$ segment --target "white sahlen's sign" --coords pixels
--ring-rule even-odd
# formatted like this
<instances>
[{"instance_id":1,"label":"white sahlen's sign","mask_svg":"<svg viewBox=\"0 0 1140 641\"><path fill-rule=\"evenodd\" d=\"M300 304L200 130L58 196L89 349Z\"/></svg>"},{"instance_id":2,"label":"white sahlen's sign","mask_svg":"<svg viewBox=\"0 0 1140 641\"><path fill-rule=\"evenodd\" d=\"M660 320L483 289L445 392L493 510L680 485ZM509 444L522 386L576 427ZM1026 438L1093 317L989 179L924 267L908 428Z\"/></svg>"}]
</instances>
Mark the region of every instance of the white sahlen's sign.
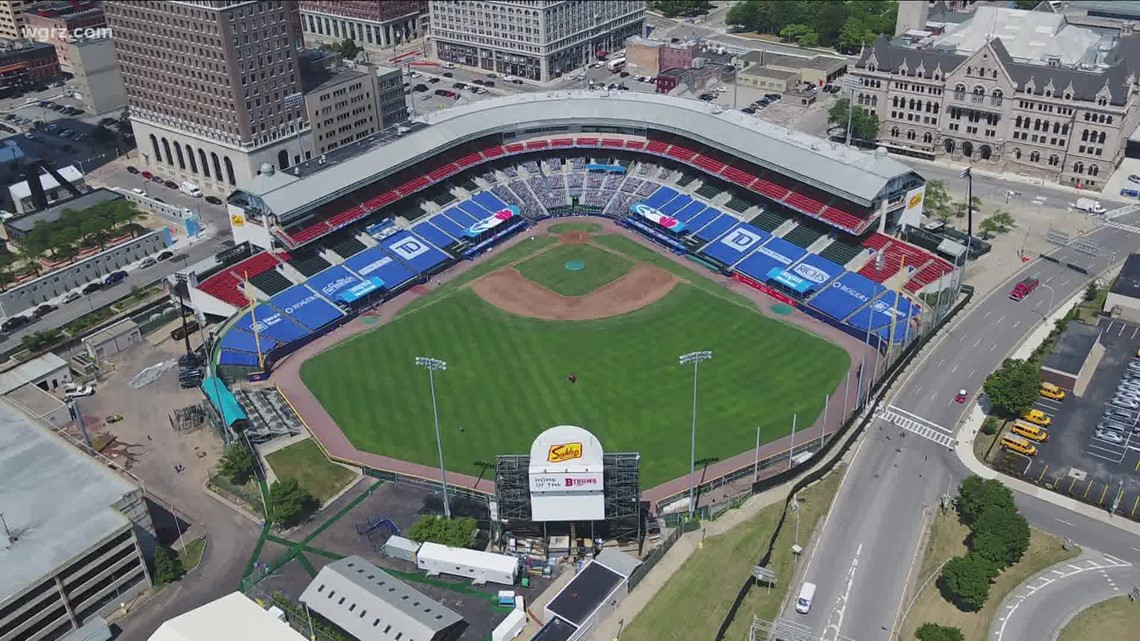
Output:
<instances>
[{"instance_id":1,"label":"white sahlen's sign","mask_svg":"<svg viewBox=\"0 0 1140 641\"><path fill-rule=\"evenodd\" d=\"M603 474L599 472L593 472L579 473L570 472L564 473L530 474L530 492L553 493L603 491Z\"/></svg>"}]
</instances>

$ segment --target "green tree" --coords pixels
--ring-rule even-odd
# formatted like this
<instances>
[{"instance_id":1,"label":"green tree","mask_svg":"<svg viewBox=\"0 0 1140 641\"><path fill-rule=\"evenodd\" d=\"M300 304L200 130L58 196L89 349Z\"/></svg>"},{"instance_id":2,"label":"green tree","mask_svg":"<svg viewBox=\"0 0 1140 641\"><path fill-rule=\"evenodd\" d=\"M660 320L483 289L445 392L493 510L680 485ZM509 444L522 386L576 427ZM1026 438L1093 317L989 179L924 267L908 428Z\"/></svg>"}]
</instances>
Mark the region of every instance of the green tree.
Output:
<instances>
[{"instance_id":1,"label":"green tree","mask_svg":"<svg viewBox=\"0 0 1140 641\"><path fill-rule=\"evenodd\" d=\"M130 120L130 111L129 106L123 108L118 117L118 128L121 132L126 133L131 131Z\"/></svg>"},{"instance_id":2,"label":"green tree","mask_svg":"<svg viewBox=\"0 0 1140 641\"><path fill-rule=\"evenodd\" d=\"M656 11L667 17L686 16L693 16L706 13L712 8L712 4L707 0L651 0L647 4L647 8L651 10Z\"/></svg>"},{"instance_id":3,"label":"green tree","mask_svg":"<svg viewBox=\"0 0 1140 641\"><path fill-rule=\"evenodd\" d=\"M850 19L843 27L839 34L836 44L836 48L839 52L847 54L856 54L866 45L871 44L876 38L878 33L868 28L858 20Z\"/></svg>"},{"instance_id":4,"label":"green tree","mask_svg":"<svg viewBox=\"0 0 1140 641\"><path fill-rule=\"evenodd\" d=\"M1018 9L1027 10L1032 10L1036 8L1043 0L1014 0L1014 8Z\"/></svg>"},{"instance_id":5,"label":"green tree","mask_svg":"<svg viewBox=\"0 0 1140 641\"><path fill-rule=\"evenodd\" d=\"M1010 212L999 207L988 220L993 220L999 233L1004 233L1016 227L1017 225L1016 221Z\"/></svg>"},{"instance_id":6,"label":"green tree","mask_svg":"<svg viewBox=\"0 0 1140 641\"><path fill-rule=\"evenodd\" d=\"M779 36L786 41L795 43L800 46L809 47L813 47L819 45L819 34L812 28L804 24L792 24L780 29Z\"/></svg>"},{"instance_id":7,"label":"green tree","mask_svg":"<svg viewBox=\"0 0 1140 641\"><path fill-rule=\"evenodd\" d=\"M471 547L478 529L478 523L472 517L459 517L448 519L432 514L428 514L419 518L408 531L408 538L423 542L432 542L453 547Z\"/></svg>"},{"instance_id":8,"label":"green tree","mask_svg":"<svg viewBox=\"0 0 1140 641\"><path fill-rule=\"evenodd\" d=\"M0 292L6 291L7 287L14 283L16 278L14 273L7 267L0 268Z\"/></svg>"},{"instance_id":9,"label":"green tree","mask_svg":"<svg viewBox=\"0 0 1140 641\"><path fill-rule=\"evenodd\" d=\"M1038 395L1041 381L1041 374L1037 364L1019 359L1007 359L999 369L989 375L984 384L984 390L992 405L1007 416L1018 416L1029 410Z\"/></svg>"},{"instance_id":10,"label":"green tree","mask_svg":"<svg viewBox=\"0 0 1140 641\"><path fill-rule=\"evenodd\" d=\"M219 462L218 470L221 475L238 485L244 484L253 477L255 470L255 462L253 456L247 447L238 441L227 447Z\"/></svg>"},{"instance_id":11,"label":"green tree","mask_svg":"<svg viewBox=\"0 0 1140 641\"><path fill-rule=\"evenodd\" d=\"M964 641L964 636L962 632L959 628L941 625L933 623L925 623L918 628L915 632L915 637L921 641Z\"/></svg>"},{"instance_id":12,"label":"green tree","mask_svg":"<svg viewBox=\"0 0 1140 641\"><path fill-rule=\"evenodd\" d=\"M996 479L984 479L976 475L972 475L964 480L960 485L957 500L957 508L962 521L968 525L972 525L983 513L990 510L1009 511L1016 511L1012 493L1006 486Z\"/></svg>"},{"instance_id":13,"label":"green tree","mask_svg":"<svg viewBox=\"0 0 1140 641\"><path fill-rule=\"evenodd\" d=\"M950 205L951 199L948 193L944 181L932 180L926 183L924 199L924 210L934 217L944 222L948 221L951 215Z\"/></svg>"},{"instance_id":14,"label":"green tree","mask_svg":"<svg viewBox=\"0 0 1140 641\"><path fill-rule=\"evenodd\" d=\"M852 139L873 141L878 138L880 123L878 116L875 112L856 106L851 116ZM828 125L847 127L849 99L841 98L830 107L828 113Z\"/></svg>"},{"instance_id":15,"label":"green tree","mask_svg":"<svg viewBox=\"0 0 1140 641\"><path fill-rule=\"evenodd\" d=\"M997 574L997 570L991 562L971 552L963 556L953 558L944 565L939 582L948 597L962 611L976 611L981 609L988 597L991 582Z\"/></svg>"},{"instance_id":16,"label":"green tree","mask_svg":"<svg viewBox=\"0 0 1140 641\"><path fill-rule=\"evenodd\" d=\"M270 507L276 522L285 527L291 527L300 523L319 508L319 501L306 489L300 485L296 479L290 478L274 482L270 489Z\"/></svg>"},{"instance_id":17,"label":"green tree","mask_svg":"<svg viewBox=\"0 0 1140 641\"><path fill-rule=\"evenodd\" d=\"M160 546L155 549L154 562L154 580L157 585L165 585L173 582L179 579L183 576L184 570L180 561L175 553L169 548L165 546Z\"/></svg>"},{"instance_id":18,"label":"green tree","mask_svg":"<svg viewBox=\"0 0 1140 641\"><path fill-rule=\"evenodd\" d=\"M1013 508L1004 506L984 510L973 524L970 545L971 551L994 564L1000 570L1019 562L1029 546L1030 530L1026 519Z\"/></svg>"},{"instance_id":19,"label":"green tree","mask_svg":"<svg viewBox=\"0 0 1140 641\"><path fill-rule=\"evenodd\" d=\"M965 200L957 201L953 204L954 211L954 215L959 218L967 217L967 204ZM975 213L980 212L982 205L981 197L973 196L970 201L972 204L971 208Z\"/></svg>"}]
</instances>

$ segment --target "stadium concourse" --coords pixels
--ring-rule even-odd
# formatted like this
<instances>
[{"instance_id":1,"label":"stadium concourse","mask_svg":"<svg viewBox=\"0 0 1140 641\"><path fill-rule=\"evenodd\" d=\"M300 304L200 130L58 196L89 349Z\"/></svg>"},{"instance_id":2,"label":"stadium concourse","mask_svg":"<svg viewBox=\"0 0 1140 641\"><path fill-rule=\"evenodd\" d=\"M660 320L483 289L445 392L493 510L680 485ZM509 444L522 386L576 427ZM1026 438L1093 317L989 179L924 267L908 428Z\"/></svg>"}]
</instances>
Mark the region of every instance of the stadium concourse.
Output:
<instances>
[{"instance_id":1,"label":"stadium concourse","mask_svg":"<svg viewBox=\"0 0 1140 641\"><path fill-rule=\"evenodd\" d=\"M228 320L217 342L218 363L232 376L270 370L273 362L342 323L463 260L471 259L541 220L557 216L594 215L613 219L671 252L689 257L882 349L911 337L926 308L918 294L932 296L951 288L955 268L943 258L888 235L906 213L912 223L921 211L923 181L914 171L882 154L859 152L694 101L626 93L564 92L489 100L425 116L400 130L386 132L285 172L267 170L228 199L235 242L261 250L197 275L190 299L199 313Z\"/></svg>"}]
</instances>

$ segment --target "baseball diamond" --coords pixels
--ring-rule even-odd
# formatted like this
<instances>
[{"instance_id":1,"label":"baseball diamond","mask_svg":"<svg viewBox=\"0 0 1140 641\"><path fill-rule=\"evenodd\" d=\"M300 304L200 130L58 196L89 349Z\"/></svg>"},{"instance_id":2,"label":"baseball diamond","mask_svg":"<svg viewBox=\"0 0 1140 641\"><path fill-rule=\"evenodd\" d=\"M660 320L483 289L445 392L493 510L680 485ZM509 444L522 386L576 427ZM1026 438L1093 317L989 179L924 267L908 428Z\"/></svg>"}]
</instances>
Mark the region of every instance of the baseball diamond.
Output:
<instances>
[{"instance_id":1,"label":"baseball diamond","mask_svg":"<svg viewBox=\"0 0 1140 641\"><path fill-rule=\"evenodd\" d=\"M698 454L724 460L753 446L758 426L765 442L787 435L794 413L802 426L811 425L823 409L824 396L835 389L850 366L845 350L797 328L765 317L754 308L690 283L707 279L684 268L680 277L631 257L589 245L557 245L479 278L462 288L429 295L422 305L379 328L318 355L302 365L301 378L357 448L426 465L437 463L428 380L412 365L415 357L426 353L448 361L448 369L435 377L441 428L449 468L463 473L503 452L524 451L539 432L554 424L584 425L594 432L609 450L642 452L642 484L648 488L686 473L688 467L692 372L677 365L677 355L693 349L711 349L716 358L701 371ZM570 255L588 255L587 264L607 256L614 266L604 272L609 281L584 296L566 297L527 279L543 280ZM561 299L586 303L586 307L567 307L568 316L555 315ZM619 267L630 271L612 279Z\"/></svg>"}]
</instances>

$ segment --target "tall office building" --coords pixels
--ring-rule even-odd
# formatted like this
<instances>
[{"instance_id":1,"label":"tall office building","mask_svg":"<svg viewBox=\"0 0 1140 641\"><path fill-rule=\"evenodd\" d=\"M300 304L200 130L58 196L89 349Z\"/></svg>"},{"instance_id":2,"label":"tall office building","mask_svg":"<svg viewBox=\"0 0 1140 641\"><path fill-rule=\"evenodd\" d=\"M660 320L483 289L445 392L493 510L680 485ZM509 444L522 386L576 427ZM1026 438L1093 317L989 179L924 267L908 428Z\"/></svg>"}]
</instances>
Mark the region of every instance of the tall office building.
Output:
<instances>
[{"instance_id":1,"label":"tall office building","mask_svg":"<svg viewBox=\"0 0 1140 641\"><path fill-rule=\"evenodd\" d=\"M170 180L193 182L206 191L224 195L256 175L265 162L282 170L308 157L303 144L308 128L301 89L301 77L297 54L301 39L297 2L277 0L154 0L146 2L107 1L105 8L107 23L111 27L130 107L130 114L143 166Z\"/></svg>"},{"instance_id":2,"label":"tall office building","mask_svg":"<svg viewBox=\"0 0 1140 641\"><path fill-rule=\"evenodd\" d=\"M306 37L318 41L337 41L349 38L362 47L390 48L420 37L426 24L428 0L375 0L362 2L355 0L300 0L300 12L303 31Z\"/></svg>"},{"instance_id":3,"label":"tall office building","mask_svg":"<svg viewBox=\"0 0 1140 641\"><path fill-rule=\"evenodd\" d=\"M473 0L469 1L431 0L430 5L430 46L438 59L533 80L547 81L582 66L596 57L620 49L626 37L642 34L645 14L645 0Z\"/></svg>"},{"instance_id":4,"label":"tall office building","mask_svg":"<svg viewBox=\"0 0 1140 641\"><path fill-rule=\"evenodd\" d=\"M22 19L22 13L24 8L33 3L34 0L0 0L0 38L14 39L23 37L22 28L23 24Z\"/></svg>"}]
</instances>

